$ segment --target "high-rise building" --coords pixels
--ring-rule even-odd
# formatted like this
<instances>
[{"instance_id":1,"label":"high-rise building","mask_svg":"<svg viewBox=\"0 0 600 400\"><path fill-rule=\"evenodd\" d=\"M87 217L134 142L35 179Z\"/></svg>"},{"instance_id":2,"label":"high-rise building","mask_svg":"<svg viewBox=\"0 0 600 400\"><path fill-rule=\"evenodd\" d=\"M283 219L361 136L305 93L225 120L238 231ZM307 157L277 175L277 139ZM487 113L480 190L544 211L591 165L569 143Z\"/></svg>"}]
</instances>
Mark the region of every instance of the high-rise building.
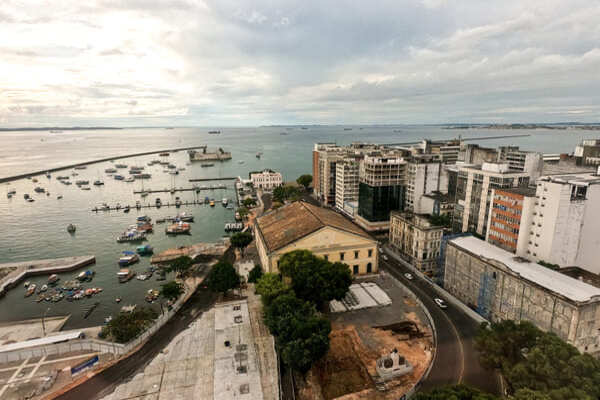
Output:
<instances>
[{"instance_id":1,"label":"high-rise building","mask_svg":"<svg viewBox=\"0 0 600 400\"><path fill-rule=\"evenodd\" d=\"M380 156L366 156L360 164L359 177L359 207L356 222L367 231L386 231L389 227L390 212L396 210L404 210L406 186L406 169L407 163L403 157L378 155Z\"/></svg>"},{"instance_id":2,"label":"high-rise building","mask_svg":"<svg viewBox=\"0 0 600 400\"><path fill-rule=\"evenodd\" d=\"M600 139L586 139L581 142L575 149L574 154L576 165L596 165L600 164Z\"/></svg>"},{"instance_id":3,"label":"high-rise building","mask_svg":"<svg viewBox=\"0 0 600 400\"><path fill-rule=\"evenodd\" d=\"M341 211L345 211L348 203L358 202L359 192L359 166L360 158L347 157L336 163L336 176L335 207Z\"/></svg>"},{"instance_id":4,"label":"high-rise building","mask_svg":"<svg viewBox=\"0 0 600 400\"><path fill-rule=\"evenodd\" d=\"M442 164L439 160L439 155L421 155L412 158L407 165L406 174L406 202L405 206L406 210L418 213L426 213L425 204L422 204L422 197L427 194L435 192L447 192L448 182L448 178Z\"/></svg>"},{"instance_id":5,"label":"high-rise building","mask_svg":"<svg viewBox=\"0 0 600 400\"><path fill-rule=\"evenodd\" d=\"M600 246L600 176L596 174L549 175L538 179L533 214L533 218L528 230L529 238L526 256L534 260L557 264L561 267L577 266L594 273L600 273L600 263L598 259L598 250Z\"/></svg>"},{"instance_id":6,"label":"high-rise building","mask_svg":"<svg viewBox=\"0 0 600 400\"><path fill-rule=\"evenodd\" d=\"M544 164L543 157L543 153L519 150L519 146L499 146L498 161L499 162L508 164L511 171L528 172L531 180L533 181L541 176Z\"/></svg>"},{"instance_id":7,"label":"high-rise building","mask_svg":"<svg viewBox=\"0 0 600 400\"><path fill-rule=\"evenodd\" d=\"M456 200L453 218L454 227L461 232L472 232L482 237L486 236L488 222L492 199L491 200L492 189L503 189L517 187L526 187L529 183L529 173L511 171L507 164L485 163L480 166L459 166L458 170L455 195Z\"/></svg>"},{"instance_id":8,"label":"high-rise building","mask_svg":"<svg viewBox=\"0 0 600 400\"><path fill-rule=\"evenodd\" d=\"M535 187L519 187L507 189L494 189L492 193L492 204L487 225L486 241L514 254L525 257L528 245L530 226L533 217L533 213L536 191Z\"/></svg>"}]
</instances>

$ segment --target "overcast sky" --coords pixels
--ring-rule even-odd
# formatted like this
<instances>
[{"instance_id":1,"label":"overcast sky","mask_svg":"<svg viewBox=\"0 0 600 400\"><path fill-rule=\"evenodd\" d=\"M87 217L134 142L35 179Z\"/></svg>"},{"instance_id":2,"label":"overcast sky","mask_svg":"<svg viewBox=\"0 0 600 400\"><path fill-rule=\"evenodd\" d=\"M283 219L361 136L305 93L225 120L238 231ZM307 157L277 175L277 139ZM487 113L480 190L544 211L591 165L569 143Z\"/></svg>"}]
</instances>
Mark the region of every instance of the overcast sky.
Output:
<instances>
[{"instance_id":1,"label":"overcast sky","mask_svg":"<svg viewBox=\"0 0 600 400\"><path fill-rule=\"evenodd\" d=\"M145 126L150 125L242 125L314 123L407 123L600 121L600 1L524 0L319 1L141 0L1 0L0 5L0 126L83 125Z\"/></svg>"}]
</instances>

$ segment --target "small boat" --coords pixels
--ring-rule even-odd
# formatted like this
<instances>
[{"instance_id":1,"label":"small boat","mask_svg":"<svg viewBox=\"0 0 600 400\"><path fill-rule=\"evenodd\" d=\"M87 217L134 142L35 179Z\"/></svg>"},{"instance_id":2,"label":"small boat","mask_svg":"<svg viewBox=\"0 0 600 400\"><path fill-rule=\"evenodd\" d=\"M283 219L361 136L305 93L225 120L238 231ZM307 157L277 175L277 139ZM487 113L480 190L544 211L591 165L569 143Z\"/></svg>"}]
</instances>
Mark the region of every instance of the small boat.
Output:
<instances>
[{"instance_id":1,"label":"small boat","mask_svg":"<svg viewBox=\"0 0 600 400\"><path fill-rule=\"evenodd\" d=\"M115 168L108 168L103 172L108 173L116 173L117 171L117 169Z\"/></svg>"},{"instance_id":2,"label":"small boat","mask_svg":"<svg viewBox=\"0 0 600 400\"><path fill-rule=\"evenodd\" d=\"M124 176L120 175L115 175L112 177L116 180L123 180L125 179Z\"/></svg>"},{"instance_id":3,"label":"small boat","mask_svg":"<svg viewBox=\"0 0 600 400\"><path fill-rule=\"evenodd\" d=\"M45 189L41 187L37 186L39 187L37 187L33 190L38 193L44 193L45 191Z\"/></svg>"},{"instance_id":4,"label":"small boat","mask_svg":"<svg viewBox=\"0 0 600 400\"><path fill-rule=\"evenodd\" d=\"M169 153L167 152L163 152L158 154L160 155L158 156L164 157L169 156Z\"/></svg>"},{"instance_id":5,"label":"small boat","mask_svg":"<svg viewBox=\"0 0 600 400\"><path fill-rule=\"evenodd\" d=\"M137 305L130 305L126 306L122 306L120 312L126 313L130 313L132 312L136 309Z\"/></svg>"},{"instance_id":6,"label":"small boat","mask_svg":"<svg viewBox=\"0 0 600 400\"><path fill-rule=\"evenodd\" d=\"M31 285L31 282L30 281L26 281L25 283L24 281L24 287L26 288Z\"/></svg>"},{"instance_id":7,"label":"small boat","mask_svg":"<svg viewBox=\"0 0 600 400\"><path fill-rule=\"evenodd\" d=\"M192 215L190 215L185 212L180 212L175 219L178 220L185 222L194 222L194 216Z\"/></svg>"},{"instance_id":8,"label":"small boat","mask_svg":"<svg viewBox=\"0 0 600 400\"><path fill-rule=\"evenodd\" d=\"M160 199L161 198L157 198L155 202L155 205L158 209L162 204L162 203Z\"/></svg>"},{"instance_id":9,"label":"small boat","mask_svg":"<svg viewBox=\"0 0 600 400\"><path fill-rule=\"evenodd\" d=\"M93 183L93 185L98 186L104 185L104 182L101 180L95 180Z\"/></svg>"},{"instance_id":10,"label":"small boat","mask_svg":"<svg viewBox=\"0 0 600 400\"><path fill-rule=\"evenodd\" d=\"M209 197L205 197L204 202L204 204L209 204L210 202L210 201Z\"/></svg>"},{"instance_id":11,"label":"small boat","mask_svg":"<svg viewBox=\"0 0 600 400\"><path fill-rule=\"evenodd\" d=\"M95 272L91 270L87 270L82 272L77 276L77 280L81 282L86 281L91 282L95 274Z\"/></svg>"},{"instance_id":12,"label":"small boat","mask_svg":"<svg viewBox=\"0 0 600 400\"><path fill-rule=\"evenodd\" d=\"M32 181L33 183L37 183L39 181L35 178L33 178Z\"/></svg>"},{"instance_id":13,"label":"small boat","mask_svg":"<svg viewBox=\"0 0 600 400\"><path fill-rule=\"evenodd\" d=\"M78 180L74 183L79 186L85 185L88 185L89 184L89 180Z\"/></svg>"},{"instance_id":14,"label":"small boat","mask_svg":"<svg viewBox=\"0 0 600 400\"><path fill-rule=\"evenodd\" d=\"M28 286L24 297L28 297L35 293L35 288L36 290L37 285L33 283Z\"/></svg>"},{"instance_id":15,"label":"small boat","mask_svg":"<svg viewBox=\"0 0 600 400\"><path fill-rule=\"evenodd\" d=\"M128 167L127 165L123 164L115 164L115 167L119 169L123 169Z\"/></svg>"},{"instance_id":16,"label":"small boat","mask_svg":"<svg viewBox=\"0 0 600 400\"><path fill-rule=\"evenodd\" d=\"M260 160L262 153L258 152L257 152L256 154L256 158L259 158Z\"/></svg>"},{"instance_id":17,"label":"small boat","mask_svg":"<svg viewBox=\"0 0 600 400\"><path fill-rule=\"evenodd\" d=\"M222 132L219 130L211 130L213 131L208 131L208 134L219 134Z\"/></svg>"},{"instance_id":18,"label":"small boat","mask_svg":"<svg viewBox=\"0 0 600 400\"><path fill-rule=\"evenodd\" d=\"M119 259L118 264L121 266L125 266L133 264L139 261L139 257L135 252L129 251L124 251Z\"/></svg>"},{"instance_id":19,"label":"small boat","mask_svg":"<svg viewBox=\"0 0 600 400\"><path fill-rule=\"evenodd\" d=\"M147 244L147 245L136 246L136 252L140 255L148 255L153 253L153 247Z\"/></svg>"},{"instance_id":20,"label":"small boat","mask_svg":"<svg viewBox=\"0 0 600 400\"><path fill-rule=\"evenodd\" d=\"M38 292L40 293L44 292L48 290L48 286L49 285L46 284L42 285Z\"/></svg>"},{"instance_id":21,"label":"small boat","mask_svg":"<svg viewBox=\"0 0 600 400\"><path fill-rule=\"evenodd\" d=\"M120 235L116 239L118 243L129 242L137 242L141 241L146 240L145 234L146 233L135 230L128 230Z\"/></svg>"},{"instance_id":22,"label":"small boat","mask_svg":"<svg viewBox=\"0 0 600 400\"><path fill-rule=\"evenodd\" d=\"M52 285L57 283L60 279L58 275L57 274L53 274L51 275L50 275L47 281L48 284Z\"/></svg>"},{"instance_id":23,"label":"small boat","mask_svg":"<svg viewBox=\"0 0 600 400\"><path fill-rule=\"evenodd\" d=\"M202 162L201 167L210 167L214 166L214 163L203 163Z\"/></svg>"},{"instance_id":24,"label":"small boat","mask_svg":"<svg viewBox=\"0 0 600 400\"><path fill-rule=\"evenodd\" d=\"M135 204L136 209L140 209L141 207L141 203L138 199L138 201L136 201L136 206Z\"/></svg>"},{"instance_id":25,"label":"small boat","mask_svg":"<svg viewBox=\"0 0 600 400\"><path fill-rule=\"evenodd\" d=\"M30 197L30 198L27 199L28 202L34 202L35 200L34 199Z\"/></svg>"},{"instance_id":26,"label":"small boat","mask_svg":"<svg viewBox=\"0 0 600 400\"><path fill-rule=\"evenodd\" d=\"M153 226L151 223L147 222L138 222L136 226L135 227L136 230L141 232L144 233L149 233L153 231Z\"/></svg>"},{"instance_id":27,"label":"small boat","mask_svg":"<svg viewBox=\"0 0 600 400\"><path fill-rule=\"evenodd\" d=\"M71 224L70 223L67 227L67 232L72 233L73 233L77 230L76 229L75 225Z\"/></svg>"},{"instance_id":28,"label":"small boat","mask_svg":"<svg viewBox=\"0 0 600 400\"><path fill-rule=\"evenodd\" d=\"M84 190L88 191L92 189L88 186L81 186L80 188L82 189L80 190Z\"/></svg>"},{"instance_id":29,"label":"small boat","mask_svg":"<svg viewBox=\"0 0 600 400\"><path fill-rule=\"evenodd\" d=\"M165 231L168 234L186 234L190 232L190 225L181 221L167 227Z\"/></svg>"},{"instance_id":30,"label":"small boat","mask_svg":"<svg viewBox=\"0 0 600 400\"><path fill-rule=\"evenodd\" d=\"M109 316L104 319L104 324L107 324L111 322L112 320L112 316Z\"/></svg>"},{"instance_id":31,"label":"small boat","mask_svg":"<svg viewBox=\"0 0 600 400\"><path fill-rule=\"evenodd\" d=\"M134 174L133 177L135 179L149 179L151 178L151 174L144 173Z\"/></svg>"},{"instance_id":32,"label":"small boat","mask_svg":"<svg viewBox=\"0 0 600 400\"><path fill-rule=\"evenodd\" d=\"M13 195L11 193L7 193L7 198L10 198L8 199L12 198Z\"/></svg>"},{"instance_id":33,"label":"small boat","mask_svg":"<svg viewBox=\"0 0 600 400\"><path fill-rule=\"evenodd\" d=\"M130 208L128 205L123 208L123 212L126 213L130 212Z\"/></svg>"},{"instance_id":34,"label":"small boat","mask_svg":"<svg viewBox=\"0 0 600 400\"><path fill-rule=\"evenodd\" d=\"M149 275L145 274L140 274L136 276L136 279L142 281L148 280L150 277Z\"/></svg>"},{"instance_id":35,"label":"small boat","mask_svg":"<svg viewBox=\"0 0 600 400\"><path fill-rule=\"evenodd\" d=\"M57 198L57 200L63 199L63 196L62 195L58 195Z\"/></svg>"},{"instance_id":36,"label":"small boat","mask_svg":"<svg viewBox=\"0 0 600 400\"><path fill-rule=\"evenodd\" d=\"M26 193L24 195L24 199L27 200L30 198L30 195Z\"/></svg>"},{"instance_id":37,"label":"small boat","mask_svg":"<svg viewBox=\"0 0 600 400\"><path fill-rule=\"evenodd\" d=\"M140 193L140 196L143 197L147 197L149 193L144 191Z\"/></svg>"},{"instance_id":38,"label":"small boat","mask_svg":"<svg viewBox=\"0 0 600 400\"><path fill-rule=\"evenodd\" d=\"M146 294L145 299L147 302L151 303L158 299L160 294L160 293L158 290L154 289L149 289Z\"/></svg>"},{"instance_id":39,"label":"small boat","mask_svg":"<svg viewBox=\"0 0 600 400\"><path fill-rule=\"evenodd\" d=\"M116 299L115 297L115 302L118 303L119 303L123 300L119 297L117 297Z\"/></svg>"},{"instance_id":40,"label":"small boat","mask_svg":"<svg viewBox=\"0 0 600 400\"><path fill-rule=\"evenodd\" d=\"M222 200L222 204L225 208L228 204L228 200L227 198L223 198Z\"/></svg>"},{"instance_id":41,"label":"small boat","mask_svg":"<svg viewBox=\"0 0 600 400\"><path fill-rule=\"evenodd\" d=\"M129 281L130 280L135 276L135 272L128 269L121 269L117 274L118 279L120 283L124 283Z\"/></svg>"},{"instance_id":42,"label":"small boat","mask_svg":"<svg viewBox=\"0 0 600 400\"><path fill-rule=\"evenodd\" d=\"M136 220L139 222L146 222L150 223L152 220L151 218L146 215L141 215L143 216L138 216Z\"/></svg>"},{"instance_id":43,"label":"small boat","mask_svg":"<svg viewBox=\"0 0 600 400\"><path fill-rule=\"evenodd\" d=\"M82 170L87 168L87 166L86 166L80 165L82 166L75 166L74 169L77 170Z\"/></svg>"},{"instance_id":44,"label":"small boat","mask_svg":"<svg viewBox=\"0 0 600 400\"><path fill-rule=\"evenodd\" d=\"M212 208L213 207L215 206L215 202L214 199L211 199L209 204Z\"/></svg>"},{"instance_id":45,"label":"small boat","mask_svg":"<svg viewBox=\"0 0 600 400\"><path fill-rule=\"evenodd\" d=\"M125 178L125 182L126 182L130 183L135 181L135 178L132 176L128 177L126 180Z\"/></svg>"},{"instance_id":46,"label":"small boat","mask_svg":"<svg viewBox=\"0 0 600 400\"><path fill-rule=\"evenodd\" d=\"M246 162L243 160L238 161L239 164L243 164Z\"/></svg>"}]
</instances>

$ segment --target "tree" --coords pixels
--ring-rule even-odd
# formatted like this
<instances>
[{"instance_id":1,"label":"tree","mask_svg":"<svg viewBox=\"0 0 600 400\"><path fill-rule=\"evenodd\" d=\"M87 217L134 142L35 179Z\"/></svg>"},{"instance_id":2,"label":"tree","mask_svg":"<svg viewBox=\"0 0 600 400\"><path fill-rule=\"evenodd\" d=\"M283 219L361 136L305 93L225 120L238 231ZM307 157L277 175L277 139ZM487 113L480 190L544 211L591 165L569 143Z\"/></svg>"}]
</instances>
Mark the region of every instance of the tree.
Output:
<instances>
[{"instance_id":1,"label":"tree","mask_svg":"<svg viewBox=\"0 0 600 400\"><path fill-rule=\"evenodd\" d=\"M241 216L239 217L243 218L247 216L249 212L248 208L244 207L240 207L237 209L237 213Z\"/></svg>"},{"instance_id":2,"label":"tree","mask_svg":"<svg viewBox=\"0 0 600 400\"><path fill-rule=\"evenodd\" d=\"M298 177L296 181L298 184L303 186L305 190L308 189L309 185L312 183L313 179L312 175L308 174L304 174L299 177Z\"/></svg>"},{"instance_id":3,"label":"tree","mask_svg":"<svg viewBox=\"0 0 600 400\"><path fill-rule=\"evenodd\" d=\"M269 328L270 332L274 335L283 361L287 365L302 372L308 371L313 363L325 355L329 347L329 334L332 326L328 320L317 315L313 304L298 298L292 293L287 293L276 297L268 307L265 313L265 323Z\"/></svg>"},{"instance_id":4,"label":"tree","mask_svg":"<svg viewBox=\"0 0 600 400\"><path fill-rule=\"evenodd\" d=\"M193 261L190 257L186 256L180 256L169 263L168 267L166 268L167 272L175 272L179 275L185 275L193 265Z\"/></svg>"},{"instance_id":5,"label":"tree","mask_svg":"<svg viewBox=\"0 0 600 400\"><path fill-rule=\"evenodd\" d=\"M524 321L518 324L511 320L507 320L496 323L493 323L489 330L487 323L483 323L479 328L475 343L476 348L480 353L481 362L484 367L492 369L497 368L502 368L505 364L514 365L523 359L523 350L531 348L536 342L541 333L534 325L526 321Z\"/></svg>"},{"instance_id":6,"label":"tree","mask_svg":"<svg viewBox=\"0 0 600 400\"><path fill-rule=\"evenodd\" d=\"M433 389L432 391L425 393L418 393L412 398L415 400L500 400L499 398L491 394L485 393L477 389L464 385L457 385L451 386Z\"/></svg>"},{"instance_id":7,"label":"tree","mask_svg":"<svg viewBox=\"0 0 600 400\"><path fill-rule=\"evenodd\" d=\"M284 254L279 261L279 269L283 276L291 278L292 288L298 297L302 299L314 302L320 308L324 303L334 299L341 300L346 294L352 282L352 277L350 271L349 266L340 262L332 263L320 257L315 256L313 253L307 250L297 250Z\"/></svg>"},{"instance_id":8,"label":"tree","mask_svg":"<svg viewBox=\"0 0 600 400\"><path fill-rule=\"evenodd\" d=\"M253 238L252 234L248 232L238 232L232 235L230 240L232 245L237 248L243 251L243 249L249 245L252 242Z\"/></svg>"},{"instance_id":9,"label":"tree","mask_svg":"<svg viewBox=\"0 0 600 400\"><path fill-rule=\"evenodd\" d=\"M240 282L240 277L231 263L224 261L219 261L212 269L207 278L207 285L212 291L224 293L238 286Z\"/></svg>"},{"instance_id":10,"label":"tree","mask_svg":"<svg viewBox=\"0 0 600 400\"><path fill-rule=\"evenodd\" d=\"M273 190L273 200L277 202L283 203L287 200L294 201L300 199L300 193L297 187L291 186L279 186Z\"/></svg>"},{"instance_id":11,"label":"tree","mask_svg":"<svg viewBox=\"0 0 600 400\"><path fill-rule=\"evenodd\" d=\"M261 297L263 304L267 306L276 298L281 295L289 292L290 288L281 280L281 275L272 273L265 273L257 282L256 287L256 291Z\"/></svg>"},{"instance_id":12,"label":"tree","mask_svg":"<svg viewBox=\"0 0 600 400\"><path fill-rule=\"evenodd\" d=\"M252 198L251 197L244 199L242 202L243 206L247 207L248 208L252 207L252 206L256 205L256 201Z\"/></svg>"},{"instance_id":13,"label":"tree","mask_svg":"<svg viewBox=\"0 0 600 400\"><path fill-rule=\"evenodd\" d=\"M157 312L150 308L145 307L141 307L129 312L120 312L115 319L114 317L103 329L101 334L105 337L109 336L120 343L126 343L133 339L143 332L152 322L158 316Z\"/></svg>"},{"instance_id":14,"label":"tree","mask_svg":"<svg viewBox=\"0 0 600 400\"><path fill-rule=\"evenodd\" d=\"M174 300L178 298L184 291L182 284L175 281L172 281L165 284L161 285L161 290L160 294L165 298L170 300Z\"/></svg>"},{"instance_id":15,"label":"tree","mask_svg":"<svg viewBox=\"0 0 600 400\"><path fill-rule=\"evenodd\" d=\"M251 283L257 283L257 282L263 275L262 267L260 265L256 264L253 269L249 272L248 278L248 282Z\"/></svg>"}]
</instances>

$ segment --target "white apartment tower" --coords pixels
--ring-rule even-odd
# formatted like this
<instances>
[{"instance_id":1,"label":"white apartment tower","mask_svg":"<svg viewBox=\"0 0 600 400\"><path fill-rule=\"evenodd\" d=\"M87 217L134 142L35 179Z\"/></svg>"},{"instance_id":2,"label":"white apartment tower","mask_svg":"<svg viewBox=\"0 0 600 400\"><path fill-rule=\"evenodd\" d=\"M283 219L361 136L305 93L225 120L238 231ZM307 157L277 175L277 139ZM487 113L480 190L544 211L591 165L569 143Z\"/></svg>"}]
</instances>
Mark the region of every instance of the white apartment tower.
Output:
<instances>
[{"instance_id":1,"label":"white apartment tower","mask_svg":"<svg viewBox=\"0 0 600 400\"><path fill-rule=\"evenodd\" d=\"M359 159L349 157L336 163L336 178L335 183L336 187L335 194L335 207L341 211L345 211L345 204L349 202L358 202L359 188Z\"/></svg>"},{"instance_id":2,"label":"white apartment tower","mask_svg":"<svg viewBox=\"0 0 600 400\"><path fill-rule=\"evenodd\" d=\"M598 249L600 249L600 176L593 174L573 174L571 175L548 176L537 179L537 186L533 220L530 226L527 257L534 260L557 264L561 267L576 266L597 274L600 273L600 262L598 258Z\"/></svg>"}]
</instances>

